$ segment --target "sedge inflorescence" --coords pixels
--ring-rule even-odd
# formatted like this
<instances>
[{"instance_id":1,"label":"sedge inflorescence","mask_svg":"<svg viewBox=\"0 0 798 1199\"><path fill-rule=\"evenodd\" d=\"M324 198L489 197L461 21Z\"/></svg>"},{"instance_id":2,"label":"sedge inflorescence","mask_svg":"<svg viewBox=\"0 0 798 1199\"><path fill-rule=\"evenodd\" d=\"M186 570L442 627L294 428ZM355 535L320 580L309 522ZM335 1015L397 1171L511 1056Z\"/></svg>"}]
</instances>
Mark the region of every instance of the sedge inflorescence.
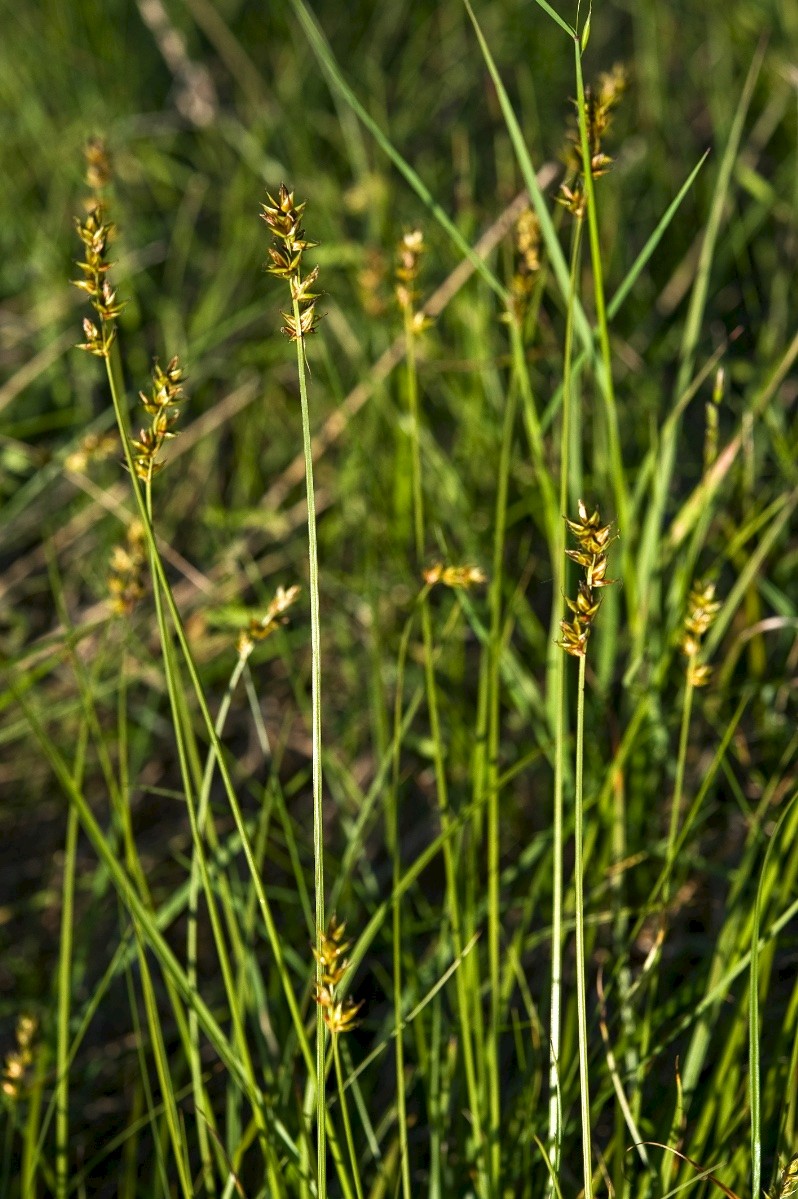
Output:
<instances>
[{"instance_id":1,"label":"sedge inflorescence","mask_svg":"<svg viewBox=\"0 0 798 1199\"><path fill-rule=\"evenodd\" d=\"M617 63L611 71L602 73L595 88L586 87L584 99L584 111L590 166L590 174L594 180L607 173L613 160L603 149L603 140L609 129L613 110L617 106L627 87L627 76L625 68ZM563 183L557 200L579 220L585 215L586 199L584 183L584 166L580 128L576 125L568 132L565 156L569 174L569 182Z\"/></svg>"},{"instance_id":2,"label":"sedge inflorescence","mask_svg":"<svg viewBox=\"0 0 798 1199\"><path fill-rule=\"evenodd\" d=\"M2 1091L11 1100L18 1099L25 1077L33 1063L33 1045L39 1022L34 1016L23 1014L18 1019L16 1029L16 1047L6 1055L2 1075Z\"/></svg>"},{"instance_id":3,"label":"sedge inflorescence","mask_svg":"<svg viewBox=\"0 0 798 1199\"><path fill-rule=\"evenodd\" d=\"M711 676L711 667L697 660L701 650L703 637L709 629L720 609L720 602L715 599L715 585L710 582L696 581L691 589L688 601L688 610L684 619L680 647L682 652L688 659L687 674L688 680L693 687L701 687L707 685Z\"/></svg>"},{"instance_id":4,"label":"sedge inflorescence","mask_svg":"<svg viewBox=\"0 0 798 1199\"><path fill-rule=\"evenodd\" d=\"M416 306L419 298L418 283L421 259L426 250L423 232L419 228L403 233L396 250L395 285L395 295L400 308L409 318L414 334L423 332L432 325L432 319L421 310L417 310Z\"/></svg>"},{"instance_id":5,"label":"sedge inflorescence","mask_svg":"<svg viewBox=\"0 0 798 1199\"><path fill-rule=\"evenodd\" d=\"M440 584L453 589L466 589L486 583L486 576L480 567L469 565L452 565L448 566L438 563L424 570L423 575L426 585L432 587Z\"/></svg>"},{"instance_id":6,"label":"sedge inflorescence","mask_svg":"<svg viewBox=\"0 0 798 1199\"><path fill-rule=\"evenodd\" d=\"M314 267L303 280L301 270L304 251L319 244L307 239L301 223L306 203L295 204L294 194L281 182L276 199L267 193L267 203L262 203L261 217L274 234L274 242L269 248L270 262L265 265L269 273L288 282L297 311L281 314L286 322L281 330L291 341L296 342L314 333L321 318L315 311L315 305L320 293L312 291L318 277L318 267Z\"/></svg>"},{"instance_id":7,"label":"sedge inflorescence","mask_svg":"<svg viewBox=\"0 0 798 1199\"><path fill-rule=\"evenodd\" d=\"M87 214L83 220L76 218L75 223L78 235L84 246L84 259L76 263L83 277L72 281L75 286L86 294L100 321L99 329L89 317L83 320L83 329L86 340L78 347L96 356L107 358L116 335L116 319L123 309L125 303L119 300L108 279L108 274L111 264L108 258L109 244L114 232L114 225L105 219L105 209L98 202Z\"/></svg>"},{"instance_id":8,"label":"sedge inflorescence","mask_svg":"<svg viewBox=\"0 0 798 1199\"><path fill-rule=\"evenodd\" d=\"M286 623L287 619L284 614L295 602L301 590L297 584L286 589L280 586L268 607L264 616L260 619L255 618L251 619L246 629L240 632L237 641L237 649L240 657L247 658L252 652L256 643L264 640L273 634L280 625Z\"/></svg>"},{"instance_id":9,"label":"sedge inflorescence","mask_svg":"<svg viewBox=\"0 0 798 1199\"><path fill-rule=\"evenodd\" d=\"M584 578L579 581L577 597L574 601L566 596L566 602L573 615L572 619L560 622L562 637L557 643L567 654L584 658L592 625L602 600L594 594L617 581L607 578L608 563L606 550L614 539L611 525L602 526L598 508L590 515L584 502L581 498L578 503L578 520L565 519L568 528L576 540L579 548L566 550L566 555L583 568L585 573Z\"/></svg>"},{"instance_id":10,"label":"sedge inflorescence","mask_svg":"<svg viewBox=\"0 0 798 1199\"><path fill-rule=\"evenodd\" d=\"M530 207L520 214L514 229L515 268L510 284L510 309L518 319L522 318L528 307L535 281L540 271L541 263L541 235L539 219Z\"/></svg>"},{"instance_id":11,"label":"sedge inflorescence","mask_svg":"<svg viewBox=\"0 0 798 1199\"><path fill-rule=\"evenodd\" d=\"M316 984L315 993L316 1003L322 1008L324 1021L331 1032L337 1034L348 1032L355 1026L357 1014L362 1005L349 998L340 999L339 990L349 963L344 955L351 945L351 941L344 941L345 923L340 921L333 915L330 919L326 932L320 932L318 948L313 947L313 953L320 968L320 977Z\"/></svg>"},{"instance_id":12,"label":"sedge inflorescence","mask_svg":"<svg viewBox=\"0 0 798 1199\"><path fill-rule=\"evenodd\" d=\"M141 430L137 439L129 439L133 450L133 463L137 476L145 482L152 478L164 465L157 457L165 442L178 436L173 427L180 415L176 405L185 399L183 390L184 372L176 355L171 359L166 368L161 368L156 359L151 376L151 386L149 394L140 391L139 396L146 413L151 417L150 428Z\"/></svg>"},{"instance_id":13,"label":"sedge inflorescence","mask_svg":"<svg viewBox=\"0 0 798 1199\"><path fill-rule=\"evenodd\" d=\"M110 599L110 606L113 613L119 616L130 616L138 603L146 593L145 572L147 557L145 530L140 520L134 518L128 526L124 544L117 544L113 547L110 559L107 583Z\"/></svg>"}]
</instances>

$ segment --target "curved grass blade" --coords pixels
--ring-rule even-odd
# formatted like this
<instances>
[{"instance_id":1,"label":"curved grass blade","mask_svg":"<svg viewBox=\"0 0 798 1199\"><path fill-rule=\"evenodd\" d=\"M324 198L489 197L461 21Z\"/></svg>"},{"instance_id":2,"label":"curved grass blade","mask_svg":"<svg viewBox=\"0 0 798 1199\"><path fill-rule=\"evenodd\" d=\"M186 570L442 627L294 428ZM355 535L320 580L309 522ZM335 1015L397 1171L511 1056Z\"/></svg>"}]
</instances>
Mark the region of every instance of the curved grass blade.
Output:
<instances>
[{"instance_id":1,"label":"curved grass blade","mask_svg":"<svg viewBox=\"0 0 798 1199\"><path fill-rule=\"evenodd\" d=\"M509 301L509 293L483 259L479 258L448 215L435 199L429 189L420 177L399 153L384 132L359 101L345 80L317 20L303 0L291 0L292 7L325 74L331 87L342 97L373 136L377 143L453 241L461 255L469 260L475 269L504 304Z\"/></svg>"}]
</instances>

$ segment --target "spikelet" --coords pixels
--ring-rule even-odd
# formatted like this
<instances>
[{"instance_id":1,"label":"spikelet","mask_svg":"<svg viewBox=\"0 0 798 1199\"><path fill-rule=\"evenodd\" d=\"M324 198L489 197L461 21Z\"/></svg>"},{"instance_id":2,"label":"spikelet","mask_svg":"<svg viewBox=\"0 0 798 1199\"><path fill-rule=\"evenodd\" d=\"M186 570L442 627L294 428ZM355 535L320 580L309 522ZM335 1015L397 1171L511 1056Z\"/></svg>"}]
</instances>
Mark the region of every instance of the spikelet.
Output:
<instances>
[{"instance_id":1,"label":"spikelet","mask_svg":"<svg viewBox=\"0 0 798 1199\"><path fill-rule=\"evenodd\" d=\"M315 305L320 293L312 291L318 276L318 267L313 268L305 278L301 276L302 260L305 250L313 248L318 244L307 239L301 223L306 203L296 204L293 193L281 182L276 199L267 192L267 203L262 203L260 215L272 231L274 240L268 251L271 260L265 264L269 273L289 283L292 300L296 302L299 312L298 320L293 313L281 313L286 324L280 329L292 342L301 341L314 333L321 318L315 311Z\"/></svg>"},{"instance_id":2,"label":"spikelet","mask_svg":"<svg viewBox=\"0 0 798 1199\"><path fill-rule=\"evenodd\" d=\"M329 921L327 931L319 933L319 948L311 947L319 968L320 981L315 984L315 1001L323 1010L323 1017L327 1026L334 1035L350 1031L357 1023L356 1016L362 1005L349 998L341 999L337 992L349 964L344 955L351 945L351 941L344 941L345 923L340 923L334 914Z\"/></svg>"},{"instance_id":3,"label":"spikelet","mask_svg":"<svg viewBox=\"0 0 798 1199\"><path fill-rule=\"evenodd\" d=\"M245 630L240 631L237 642L237 649L240 657L247 658L252 652L256 643L267 638L282 624L286 623L287 619L284 614L295 602L301 590L297 584L286 589L280 586L262 619L252 619Z\"/></svg>"},{"instance_id":4,"label":"spikelet","mask_svg":"<svg viewBox=\"0 0 798 1199\"><path fill-rule=\"evenodd\" d=\"M560 622L561 638L557 643L567 654L578 657L585 657L591 628L601 602L593 593L617 581L607 578L608 563L606 551L617 535L612 535L612 525L602 526L598 508L589 514L584 501L580 499L578 503L578 517L575 521L565 517L565 521L579 548L566 550L566 555L582 567L586 577L579 582L576 600L566 597L566 602L572 614L572 619Z\"/></svg>"},{"instance_id":5,"label":"spikelet","mask_svg":"<svg viewBox=\"0 0 798 1199\"><path fill-rule=\"evenodd\" d=\"M711 667L697 661L702 645L702 639L712 624L721 606L719 601L715 600L715 584L708 582L697 581L691 589L688 601L688 609L684 619L680 645L681 652L688 658L687 677L693 687L701 687L707 685L711 677Z\"/></svg>"}]
</instances>

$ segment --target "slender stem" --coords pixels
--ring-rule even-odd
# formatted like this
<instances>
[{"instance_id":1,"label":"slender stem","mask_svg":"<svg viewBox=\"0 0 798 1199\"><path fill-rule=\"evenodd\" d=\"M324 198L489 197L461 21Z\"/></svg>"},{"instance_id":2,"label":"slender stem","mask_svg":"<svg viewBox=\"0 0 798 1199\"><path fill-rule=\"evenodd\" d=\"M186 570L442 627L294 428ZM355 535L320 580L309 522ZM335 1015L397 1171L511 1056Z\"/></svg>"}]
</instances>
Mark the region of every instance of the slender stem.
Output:
<instances>
[{"instance_id":1,"label":"slender stem","mask_svg":"<svg viewBox=\"0 0 798 1199\"><path fill-rule=\"evenodd\" d=\"M549 1178L549 1193L554 1194L554 1184L559 1172L562 1133L560 1087L560 1061L562 1030L563 877L563 861L564 847L563 822L566 728L564 710L566 691L565 655L554 643L565 612L565 526L561 519L556 526L552 568L554 580L550 653L554 655L549 669L549 683L553 698L550 716L555 738L552 868L552 922L548 1155L552 1168ZM582 222L576 222L574 229L570 266L570 282L565 335L560 453L560 484L559 495L560 517L569 509L568 492L571 432L572 388L573 310L581 246Z\"/></svg>"},{"instance_id":2,"label":"slender stem","mask_svg":"<svg viewBox=\"0 0 798 1199\"><path fill-rule=\"evenodd\" d=\"M333 1053L338 1093L344 1127L345 1137L348 1149L357 1199L363 1199L363 1190L352 1131L340 1057L340 1052L337 1035L333 1035L332 1039Z\"/></svg>"},{"instance_id":3,"label":"slender stem","mask_svg":"<svg viewBox=\"0 0 798 1199\"><path fill-rule=\"evenodd\" d=\"M505 542L507 499L519 384L514 376L507 396L498 469L492 573L489 602L491 613L489 649L488 755L487 768L487 826L488 944L490 991L490 1017L487 1056L490 1119L489 1138L490 1177L494 1193L501 1194L501 1142L500 1133L501 1111L499 1036L501 999L500 832L498 766L500 731L500 672L503 565ZM514 337L521 337L517 319L512 317Z\"/></svg>"},{"instance_id":4,"label":"slender stem","mask_svg":"<svg viewBox=\"0 0 798 1199\"><path fill-rule=\"evenodd\" d=\"M592 1199L592 1170L586 1002L586 982L584 918L583 804L584 699L586 655L579 656L579 674L578 685L575 774L575 867L575 918L578 1034L579 1052L580 1102L582 1122L582 1133L584 1188L584 1199Z\"/></svg>"},{"instance_id":5,"label":"slender stem","mask_svg":"<svg viewBox=\"0 0 798 1199\"><path fill-rule=\"evenodd\" d=\"M276 972L280 978L299 1047L312 1085L316 1085L316 1065L287 967L285 956L272 911L260 875L243 815L180 615L160 557L156 552L151 562L176 634L180 648L211 746L234 821L274 960ZM155 546L154 534L140 483L136 475L128 437L129 423L125 407L121 371L118 359L118 345L114 341L106 367L117 421L121 434L135 502L149 543ZM193 1000L206 1031L213 1029L212 1037L220 1053L238 1078L242 1078L242 1066L233 1057L210 1013L194 995ZM189 994L182 971L155 927L150 924L148 940L156 949L168 972L184 995ZM74 802L80 806L82 823L97 846L101 843L95 839L96 827L75 788L68 788ZM340 1156L334 1144L336 1132L326 1115L326 1138L330 1141L340 1180L344 1186L346 1175L340 1176ZM134 908L134 917L140 912L137 897L124 887L122 877L109 865L112 874L123 888L126 903ZM262 1101L259 1087L254 1101Z\"/></svg>"},{"instance_id":6,"label":"slender stem","mask_svg":"<svg viewBox=\"0 0 798 1199\"><path fill-rule=\"evenodd\" d=\"M397 897L393 907L393 978L397 1103L399 1131L400 1166L404 1199L411 1199L411 1185L408 1146L408 1128L404 1064L404 1034L402 1014L401 904L398 891L401 874L401 857L399 841L398 799L402 716L402 697L407 653L414 620L412 615L407 621L401 640L398 659L394 719L392 777L388 800L387 824L388 840L392 858L393 877L392 893Z\"/></svg>"},{"instance_id":7,"label":"slender stem","mask_svg":"<svg viewBox=\"0 0 798 1199\"><path fill-rule=\"evenodd\" d=\"M76 810L71 807L68 812L64 859L58 977L57 1055L56 1134L56 1199L65 1199L68 1189L69 1087L69 1031L72 984L72 960L75 872L79 822ZM79 736L74 773L76 781L82 776L86 750L87 730L84 723Z\"/></svg>"},{"instance_id":8,"label":"slender stem","mask_svg":"<svg viewBox=\"0 0 798 1199\"><path fill-rule=\"evenodd\" d=\"M663 887L663 908L667 907L670 890L670 879L675 856L675 849L682 799L693 697L695 688L688 670L684 690L680 736L673 795L670 814L665 866L666 875Z\"/></svg>"},{"instance_id":9,"label":"slender stem","mask_svg":"<svg viewBox=\"0 0 798 1199\"><path fill-rule=\"evenodd\" d=\"M443 840L442 847L444 862L447 901L455 955L460 957L463 947L462 924L458 895L456 863L450 834L451 822L434 665L434 645L427 587L419 598L424 652L425 679L431 738L433 743L436 788ZM406 347L406 384L411 423L415 551L420 566L425 549L425 524L420 449L418 387L415 351L415 331L411 304L404 307L404 320ZM458 969L455 981L467 1088L476 1145L480 1156L484 1151L481 1105L475 1070L468 991L464 971ZM484 1176L484 1165L479 1172Z\"/></svg>"},{"instance_id":10,"label":"slender stem","mask_svg":"<svg viewBox=\"0 0 798 1199\"><path fill-rule=\"evenodd\" d=\"M300 334L296 341L306 479L311 624L312 692L312 768L315 916L317 947L321 947L321 937L325 930L324 849L321 744L321 646L317 539L313 467L304 339ZM322 1008L318 1005L316 1015L317 1146L317 1182L319 1199L326 1197L325 1096L324 1092L326 1033ZM301 331L301 315L298 300L293 298L294 327ZM323 965L317 959L316 980L319 987L323 986Z\"/></svg>"},{"instance_id":11,"label":"slender stem","mask_svg":"<svg viewBox=\"0 0 798 1199\"><path fill-rule=\"evenodd\" d=\"M612 362L597 211L586 118L585 93L581 59L582 55L579 39L574 39L578 114L583 166L584 182L596 311L596 318L601 354L601 390L604 398L610 463L609 463L619 528L624 536L621 546L623 562L622 569L630 628L635 629L639 616L636 603L636 580L628 547L629 502L624 473L612 372Z\"/></svg>"}]
</instances>

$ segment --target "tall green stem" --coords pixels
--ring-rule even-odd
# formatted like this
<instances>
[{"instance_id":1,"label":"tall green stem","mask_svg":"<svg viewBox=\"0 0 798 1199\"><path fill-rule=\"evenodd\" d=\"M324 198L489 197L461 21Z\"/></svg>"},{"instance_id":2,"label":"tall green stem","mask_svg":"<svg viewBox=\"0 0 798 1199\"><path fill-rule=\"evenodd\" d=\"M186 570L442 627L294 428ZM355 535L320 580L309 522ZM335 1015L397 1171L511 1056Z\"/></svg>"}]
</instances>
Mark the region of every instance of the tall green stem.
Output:
<instances>
[{"instance_id":1,"label":"tall green stem","mask_svg":"<svg viewBox=\"0 0 798 1199\"><path fill-rule=\"evenodd\" d=\"M582 68L582 52L578 37L575 41L575 60L579 125L584 177L584 183L596 312L596 319L601 355L601 390L604 400L611 478L619 527L625 539L621 542L622 570L630 628L635 629L639 616L636 603L636 582L629 551L629 502L624 473L612 372L612 362L596 202L587 127L584 82Z\"/></svg>"},{"instance_id":2,"label":"tall green stem","mask_svg":"<svg viewBox=\"0 0 798 1199\"><path fill-rule=\"evenodd\" d=\"M584 1186L584 1199L592 1199L592 1170L586 1002L586 977L584 932L583 849L583 821L584 815L583 792L584 706L586 654L579 657L575 774L575 867L575 919L578 1035Z\"/></svg>"},{"instance_id":3,"label":"tall green stem","mask_svg":"<svg viewBox=\"0 0 798 1199\"><path fill-rule=\"evenodd\" d=\"M446 884L447 904L451 923L454 952L458 958L463 952L462 922L458 897L456 866L451 835L451 823L434 665L434 646L427 588L420 596L420 607L424 654L426 689L431 738L433 743L436 787L443 839L442 846ZM417 372L415 354L415 334L412 309L409 304L405 306L406 384L411 422L415 549L419 565L423 560L425 545L425 525L420 450ZM466 1081L477 1152L481 1161L484 1150L481 1104L475 1070L469 1000L464 971L458 969L455 980ZM484 1179L484 1164L479 1173Z\"/></svg>"},{"instance_id":4,"label":"tall green stem","mask_svg":"<svg viewBox=\"0 0 798 1199\"><path fill-rule=\"evenodd\" d=\"M490 607L488 735L487 788L488 949L490 990L490 1019L487 1052L490 1121L489 1136L490 1177L494 1193L501 1194L500 1122L501 1115L499 1032L501 1003L500 832L498 766L500 731L500 672L503 565L505 542L507 499L519 384L514 376L507 396L498 469ZM512 317L512 335L514 342L520 339L519 321ZM515 353L513 361L517 365L520 355Z\"/></svg>"},{"instance_id":5,"label":"tall green stem","mask_svg":"<svg viewBox=\"0 0 798 1199\"><path fill-rule=\"evenodd\" d=\"M549 1186L552 1194L559 1169L561 1142L560 1060L562 1028L563 868L563 805L566 732L564 710L566 690L565 658L555 642L565 611L565 527L562 519L557 522L552 567L554 586L552 606L550 664L547 689L554 699L549 699L549 713L555 739L555 761L553 806L552 887L552 923L548 1153L552 1169ZM565 335L560 453L560 478L559 499L560 517L569 509L568 494L571 430L573 330L573 310L580 257L582 224L578 221L574 228L570 267L569 297Z\"/></svg>"},{"instance_id":6,"label":"tall green stem","mask_svg":"<svg viewBox=\"0 0 798 1199\"><path fill-rule=\"evenodd\" d=\"M326 927L325 913L323 811L321 751L321 645L316 518L311 435L307 386L305 347L304 339L301 335L296 340L306 481L311 625L312 717L312 770L315 915L317 946ZM316 1015L317 1144L317 1175L319 1199L326 1197L325 1096L324 1092L326 1031L322 1007L318 1005ZM298 300L293 298L293 313L296 330L301 330L301 314ZM323 986L323 965L317 959L316 978L318 987Z\"/></svg>"}]
</instances>

